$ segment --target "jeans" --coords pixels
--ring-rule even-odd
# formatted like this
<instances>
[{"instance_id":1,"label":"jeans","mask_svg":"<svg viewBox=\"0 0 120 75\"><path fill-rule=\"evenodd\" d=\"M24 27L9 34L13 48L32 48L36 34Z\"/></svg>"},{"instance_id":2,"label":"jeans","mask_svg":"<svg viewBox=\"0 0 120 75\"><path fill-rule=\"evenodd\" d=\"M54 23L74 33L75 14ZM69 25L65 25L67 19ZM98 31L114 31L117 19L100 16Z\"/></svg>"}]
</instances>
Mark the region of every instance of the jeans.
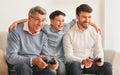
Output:
<instances>
[{"instance_id":1,"label":"jeans","mask_svg":"<svg viewBox=\"0 0 120 75\"><path fill-rule=\"evenodd\" d=\"M64 61L59 61L59 66L57 70L57 75L66 75L66 70Z\"/></svg>"},{"instance_id":2,"label":"jeans","mask_svg":"<svg viewBox=\"0 0 120 75\"><path fill-rule=\"evenodd\" d=\"M81 67L80 62L74 61L72 62L70 62L66 63L66 65L67 75L78 75L87 74L91 74L102 75L100 74L105 75L113 75L112 72L112 65L110 63L106 62L104 62L104 65L100 67L95 64L97 63L93 62L93 65L89 68L84 68L86 67L82 68Z\"/></svg>"},{"instance_id":3,"label":"jeans","mask_svg":"<svg viewBox=\"0 0 120 75\"><path fill-rule=\"evenodd\" d=\"M31 67L24 63L21 63L17 64L13 66L13 64L11 67L9 63L9 69L15 70L16 74L17 75L57 75L55 70L53 70L48 67L44 68L46 69L41 69L36 66Z\"/></svg>"}]
</instances>

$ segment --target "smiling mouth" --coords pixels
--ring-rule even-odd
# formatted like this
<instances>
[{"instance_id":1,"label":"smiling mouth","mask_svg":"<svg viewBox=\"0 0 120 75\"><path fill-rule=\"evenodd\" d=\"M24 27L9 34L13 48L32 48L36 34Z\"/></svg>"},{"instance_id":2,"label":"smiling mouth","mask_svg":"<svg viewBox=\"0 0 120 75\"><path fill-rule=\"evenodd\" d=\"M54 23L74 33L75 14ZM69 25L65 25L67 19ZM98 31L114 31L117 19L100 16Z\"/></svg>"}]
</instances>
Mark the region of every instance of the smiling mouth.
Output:
<instances>
[{"instance_id":1,"label":"smiling mouth","mask_svg":"<svg viewBox=\"0 0 120 75\"><path fill-rule=\"evenodd\" d=\"M60 28L65 27L63 26L57 26Z\"/></svg>"}]
</instances>

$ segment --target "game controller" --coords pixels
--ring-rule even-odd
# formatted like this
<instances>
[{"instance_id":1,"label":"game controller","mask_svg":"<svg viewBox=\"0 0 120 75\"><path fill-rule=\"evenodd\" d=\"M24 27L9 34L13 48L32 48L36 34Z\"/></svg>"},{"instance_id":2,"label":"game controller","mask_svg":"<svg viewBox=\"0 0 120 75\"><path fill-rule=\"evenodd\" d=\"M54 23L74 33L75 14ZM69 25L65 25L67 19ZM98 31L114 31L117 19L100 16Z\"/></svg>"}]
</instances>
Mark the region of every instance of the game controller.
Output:
<instances>
[{"instance_id":1,"label":"game controller","mask_svg":"<svg viewBox=\"0 0 120 75\"><path fill-rule=\"evenodd\" d=\"M52 57L50 61L47 63L52 64L56 64L57 62L56 58L54 57Z\"/></svg>"},{"instance_id":2,"label":"game controller","mask_svg":"<svg viewBox=\"0 0 120 75\"><path fill-rule=\"evenodd\" d=\"M45 63L46 62L48 64L56 64L57 62L56 58L54 57L52 57L51 60L48 61L47 59L43 59Z\"/></svg>"},{"instance_id":3,"label":"game controller","mask_svg":"<svg viewBox=\"0 0 120 75\"><path fill-rule=\"evenodd\" d=\"M101 62L101 58L95 58L94 61L97 62Z\"/></svg>"}]
</instances>

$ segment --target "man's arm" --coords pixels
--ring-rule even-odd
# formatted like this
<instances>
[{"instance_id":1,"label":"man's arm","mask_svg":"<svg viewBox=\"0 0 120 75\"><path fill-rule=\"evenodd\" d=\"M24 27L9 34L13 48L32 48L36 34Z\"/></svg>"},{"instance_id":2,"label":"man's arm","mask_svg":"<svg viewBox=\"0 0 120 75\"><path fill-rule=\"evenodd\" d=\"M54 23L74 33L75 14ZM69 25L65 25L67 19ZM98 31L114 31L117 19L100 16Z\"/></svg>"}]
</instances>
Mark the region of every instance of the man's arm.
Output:
<instances>
[{"instance_id":1,"label":"man's arm","mask_svg":"<svg viewBox=\"0 0 120 75\"><path fill-rule=\"evenodd\" d=\"M102 66L104 63L104 54L101 41L101 37L100 34L97 34L95 43L94 48L95 58L99 59L100 57L100 61L98 62L95 63L99 66Z\"/></svg>"},{"instance_id":2,"label":"man's arm","mask_svg":"<svg viewBox=\"0 0 120 75\"><path fill-rule=\"evenodd\" d=\"M22 19L15 21L9 26L8 31L11 32L13 28L17 29L16 28L19 23L22 23L27 22L27 17L26 19Z\"/></svg>"},{"instance_id":3,"label":"man's arm","mask_svg":"<svg viewBox=\"0 0 120 75\"><path fill-rule=\"evenodd\" d=\"M22 63L20 62L25 63L29 65L30 65L30 57L27 57L19 55L20 46L20 42L19 35L18 36L17 32L14 31L16 30L12 30L12 32L8 34L7 41L6 55L6 58L8 63L13 65L18 63Z\"/></svg>"}]
</instances>

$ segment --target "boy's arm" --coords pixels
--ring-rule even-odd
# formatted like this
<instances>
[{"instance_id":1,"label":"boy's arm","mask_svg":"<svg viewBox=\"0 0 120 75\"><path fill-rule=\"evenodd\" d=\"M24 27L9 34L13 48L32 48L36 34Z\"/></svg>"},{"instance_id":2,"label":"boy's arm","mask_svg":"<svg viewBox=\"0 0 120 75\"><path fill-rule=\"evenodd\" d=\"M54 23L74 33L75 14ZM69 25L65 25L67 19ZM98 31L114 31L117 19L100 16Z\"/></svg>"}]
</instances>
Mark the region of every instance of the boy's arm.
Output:
<instances>
[{"instance_id":1,"label":"boy's arm","mask_svg":"<svg viewBox=\"0 0 120 75\"><path fill-rule=\"evenodd\" d=\"M69 21L71 22L64 24L67 26L66 29L67 31L78 22L77 21L76 19L72 19L72 21ZM100 26L99 26L92 22L90 22L90 25L94 27L97 33L98 33L102 34L102 30L101 30Z\"/></svg>"},{"instance_id":2,"label":"boy's arm","mask_svg":"<svg viewBox=\"0 0 120 75\"><path fill-rule=\"evenodd\" d=\"M9 26L8 31L11 32L13 27L15 30L16 28L19 23L23 23L27 21L27 19L21 19L16 21L15 21Z\"/></svg>"}]
</instances>

